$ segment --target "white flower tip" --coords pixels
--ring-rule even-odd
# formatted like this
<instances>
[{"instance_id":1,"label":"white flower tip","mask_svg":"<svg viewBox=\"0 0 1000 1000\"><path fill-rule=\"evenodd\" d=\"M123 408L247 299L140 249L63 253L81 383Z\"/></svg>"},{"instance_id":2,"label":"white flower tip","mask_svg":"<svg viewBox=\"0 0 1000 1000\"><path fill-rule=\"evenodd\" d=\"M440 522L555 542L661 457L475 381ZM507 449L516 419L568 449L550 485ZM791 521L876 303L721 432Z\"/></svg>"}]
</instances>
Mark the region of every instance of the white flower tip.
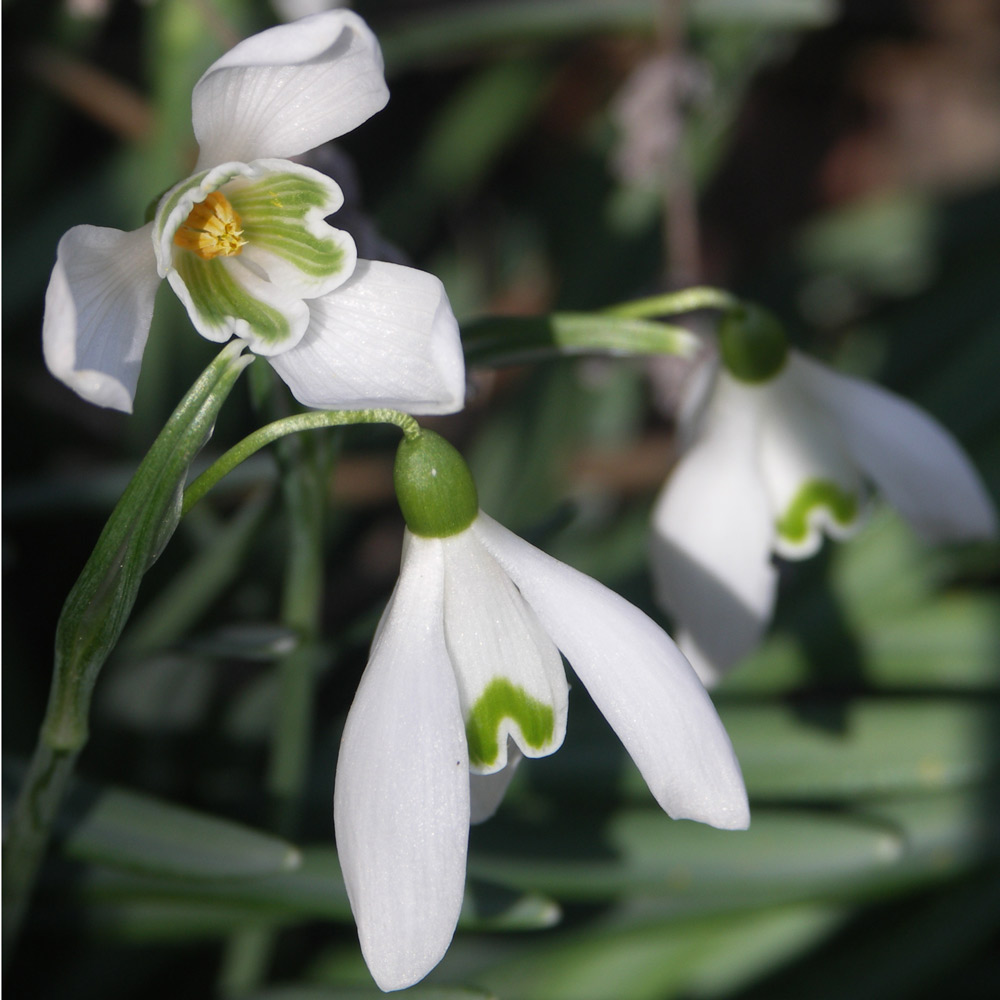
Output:
<instances>
[{"instance_id":1,"label":"white flower tip","mask_svg":"<svg viewBox=\"0 0 1000 1000\"><path fill-rule=\"evenodd\" d=\"M747 830L750 825L750 811L746 792L741 783L738 791L734 789L726 795L715 801L706 804L706 808L696 815L677 817L698 821L722 830Z\"/></svg>"},{"instance_id":2,"label":"white flower tip","mask_svg":"<svg viewBox=\"0 0 1000 1000\"><path fill-rule=\"evenodd\" d=\"M366 945L365 938L361 936L361 949L369 970L377 986L384 992L392 992L405 989L421 981L439 964L451 943L451 936L443 944L438 952L427 953L410 951L404 947L372 949Z\"/></svg>"}]
</instances>

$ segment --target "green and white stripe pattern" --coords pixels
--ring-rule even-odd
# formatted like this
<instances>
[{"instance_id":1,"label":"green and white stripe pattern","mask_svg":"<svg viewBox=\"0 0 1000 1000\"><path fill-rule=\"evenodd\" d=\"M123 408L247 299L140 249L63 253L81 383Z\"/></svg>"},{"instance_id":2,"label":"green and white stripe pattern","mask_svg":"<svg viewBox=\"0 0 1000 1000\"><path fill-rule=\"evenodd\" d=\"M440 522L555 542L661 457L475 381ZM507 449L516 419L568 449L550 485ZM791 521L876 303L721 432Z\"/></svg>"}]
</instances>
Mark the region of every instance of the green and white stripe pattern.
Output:
<instances>
[{"instance_id":1,"label":"green and white stripe pattern","mask_svg":"<svg viewBox=\"0 0 1000 1000\"><path fill-rule=\"evenodd\" d=\"M200 334L221 343L234 334L247 341L256 353L273 356L297 345L310 322L307 301L334 290L354 272L357 251L350 236L323 221L340 207L344 199L338 185L321 173L286 160L264 159L246 163L227 163L187 178L164 195L155 214L153 236L159 274L166 277L181 299ZM193 210L215 191L221 193L239 218L243 244L236 252L208 258L175 243L175 237Z\"/></svg>"}]
</instances>

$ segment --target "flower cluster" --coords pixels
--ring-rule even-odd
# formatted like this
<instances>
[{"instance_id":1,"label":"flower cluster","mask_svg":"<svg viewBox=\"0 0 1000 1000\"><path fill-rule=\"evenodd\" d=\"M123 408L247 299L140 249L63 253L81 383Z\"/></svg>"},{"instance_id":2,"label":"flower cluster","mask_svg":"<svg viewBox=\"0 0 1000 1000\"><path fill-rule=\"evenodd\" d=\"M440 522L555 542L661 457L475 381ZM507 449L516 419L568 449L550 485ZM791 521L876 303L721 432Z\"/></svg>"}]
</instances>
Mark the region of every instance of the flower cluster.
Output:
<instances>
[{"instance_id":1,"label":"flower cluster","mask_svg":"<svg viewBox=\"0 0 1000 1000\"><path fill-rule=\"evenodd\" d=\"M469 470L454 448L410 419L396 459L395 486L406 525L400 576L377 629L368 663L346 722L335 778L335 825L339 856L365 959L382 990L401 989L421 979L440 961L453 936L463 898L469 826L494 813L521 759L552 754L564 740L569 698L564 658L621 740L665 813L731 830L747 828L750 815L739 763L706 689L760 640L774 607L777 573L772 557L801 558L817 550L824 533L843 538L857 528L872 482L925 537L939 540L993 535L997 516L982 483L955 440L924 413L880 388L840 375L788 349L783 333L765 313L741 309L730 312L720 330L721 357L692 438L655 506L653 565L658 598L680 626L679 646L646 615L600 584L521 540L481 511ZM193 125L200 152L192 173L160 197L151 222L132 232L77 225L62 237L46 296L42 347L51 372L90 403L130 411L158 286L166 278L201 337L263 355L301 403L318 409L392 407L414 414L453 412L463 405L466 377L458 328L441 281L412 267L358 259L353 238L325 221L343 205L342 191L329 177L291 159L360 125L388 101L379 45L363 21L350 11L332 11L271 29L240 43L208 69L193 89Z\"/></svg>"}]
</instances>

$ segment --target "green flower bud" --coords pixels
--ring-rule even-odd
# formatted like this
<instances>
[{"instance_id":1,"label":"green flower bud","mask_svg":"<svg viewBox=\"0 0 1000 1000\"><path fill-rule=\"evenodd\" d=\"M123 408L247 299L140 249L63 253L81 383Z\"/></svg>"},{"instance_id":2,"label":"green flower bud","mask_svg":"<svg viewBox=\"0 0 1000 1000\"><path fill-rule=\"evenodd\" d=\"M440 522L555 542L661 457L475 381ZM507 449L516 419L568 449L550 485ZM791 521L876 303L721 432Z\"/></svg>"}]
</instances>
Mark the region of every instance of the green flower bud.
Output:
<instances>
[{"instance_id":1,"label":"green flower bud","mask_svg":"<svg viewBox=\"0 0 1000 1000\"><path fill-rule=\"evenodd\" d=\"M784 366L788 351L787 339L781 323L770 311L754 305L742 305L729 310L722 319L718 333L722 360L727 371L735 378L743 382L756 383L769 381L779 373Z\"/></svg>"},{"instance_id":2,"label":"green flower bud","mask_svg":"<svg viewBox=\"0 0 1000 1000\"><path fill-rule=\"evenodd\" d=\"M398 502L408 527L415 535L440 538L452 536L468 528L478 514L478 496L470 470L459 452L436 432L422 429L418 437L404 439L397 450L394 468L394 484Z\"/></svg>"}]
</instances>

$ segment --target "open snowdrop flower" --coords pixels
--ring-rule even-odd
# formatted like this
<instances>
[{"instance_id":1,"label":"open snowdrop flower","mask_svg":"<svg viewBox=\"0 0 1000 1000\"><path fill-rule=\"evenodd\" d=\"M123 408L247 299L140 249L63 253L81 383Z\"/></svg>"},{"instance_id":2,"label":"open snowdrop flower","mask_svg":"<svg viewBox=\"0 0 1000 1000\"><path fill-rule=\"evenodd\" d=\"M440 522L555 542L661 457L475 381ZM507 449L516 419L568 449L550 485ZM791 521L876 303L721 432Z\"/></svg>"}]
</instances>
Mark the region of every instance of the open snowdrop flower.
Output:
<instances>
[{"instance_id":1,"label":"open snowdrop flower","mask_svg":"<svg viewBox=\"0 0 1000 1000\"><path fill-rule=\"evenodd\" d=\"M720 366L691 445L678 461L653 509L652 567L658 600L678 624L678 642L708 687L757 645L772 615L778 575L772 555L795 560L815 553L824 534L843 539L858 528L865 509L869 484L873 484L923 538L934 541L986 538L996 534L996 510L972 464L952 436L918 407L880 387L835 372L789 348L777 320L762 310L750 308L734 312L720 325Z\"/></svg>"},{"instance_id":2,"label":"open snowdrop flower","mask_svg":"<svg viewBox=\"0 0 1000 1000\"><path fill-rule=\"evenodd\" d=\"M395 471L397 495L407 523L400 578L384 613L344 731L337 768L334 811L338 852L365 959L382 990L403 989L424 977L442 958L453 936L463 898L469 823L487 818L496 808L519 759L550 754L560 746L565 732L568 692L561 651L629 751L659 804L674 818L689 818L727 829L745 829L750 819L742 777L728 737L702 684L670 638L649 618L613 592L513 535L479 510L475 487L465 463L452 447L430 431L401 444Z\"/></svg>"},{"instance_id":3,"label":"open snowdrop flower","mask_svg":"<svg viewBox=\"0 0 1000 1000\"><path fill-rule=\"evenodd\" d=\"M323 221L343 204L341 189L327 176L288 159L353 129L387 104L388 96L379 44L364 22L352 12L337 10L273 28L242 41L210 67L195 86L192 101L194 132L201 150L194 173L161 196L150 224L132 232L82 225L63 235L47 292L43 331L44 356L51 372L89 402L130 412L159 283L166 277L201 336L221 343L236 335L267 359L303 405L321 408L393 407L415 413L451 412L461 408L464 396L464 367L457 325L440 280L421 271L387 263L358 260L353 238Z\"/></svg>"}]
</instances>

